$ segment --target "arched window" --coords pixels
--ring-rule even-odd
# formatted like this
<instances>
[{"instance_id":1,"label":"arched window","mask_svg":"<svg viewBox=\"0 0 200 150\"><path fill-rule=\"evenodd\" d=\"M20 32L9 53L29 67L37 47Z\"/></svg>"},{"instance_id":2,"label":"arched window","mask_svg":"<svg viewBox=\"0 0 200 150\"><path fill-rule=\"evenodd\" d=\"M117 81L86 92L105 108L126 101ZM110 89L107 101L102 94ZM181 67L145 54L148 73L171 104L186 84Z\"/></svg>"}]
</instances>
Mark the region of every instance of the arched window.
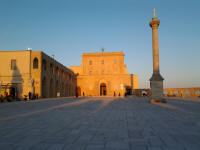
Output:
<instances>
[{"instance_id":1,"label":"arched window","mask_svg":"<svg viewBox=\"0 0 200 150\"><path fill-rule=\"evenodd\" d=\"M33 68L36 69L38 68L38 59L36 58L34 58L33 63Z\"/></svg>"},{"instance_id":2,"label":"arched window","mask_svg":"<svg viewBox=\"0 0 200 150\"><path fill-rule=\"evenodd\" d=\"M43 70L47 71L46 70L47 68L47 64L45 59L44 58L42 62Z\"/></svg>"},{"instance_id":3,"label":"arched window","mask_svg":"<svg viewBox=\"0 0 200 150\"><path fill-rule=\"evenodd\" d=\"M53 65L54 64L50 63L50 71L53 75L54 72Z\"/></svg>"},{"instance_id":4,"label":"arched window","mask_svg":"<svg viewBox=\"0 0 200 150\"><path fill-rule=\"evenodd\" d=\"M59 69L57 65L56 69L56 73L58 77L59 75Z\"/></svg>"},{"instance_id":5,"label":"arched window","mask_svg":"<svg viewBox=\"0 0 200 150\"><path fill-rule=\"evenodd\" d=\"M89 64L90 65L92 65L92 61L90 59Z\"/></svg>"},{"instance_id":6,"label":"arched window","mask_svg":"<svg viewBox=\"0 0 200 150\"><path fill-rule=\"evenodd\" d=\"M64 72L65 71L61 70L61 77L65 78L64 77Z\"/></svg>"},{"instance_id":7,"label":"arched window","mask_svg":"<svg viewBox=\"0 0 200 150\"><path fill-rule=\"evenodd\" d=\"M71 82L71 75L69 73L69 79Z\"/></svg>"}]
</instances>

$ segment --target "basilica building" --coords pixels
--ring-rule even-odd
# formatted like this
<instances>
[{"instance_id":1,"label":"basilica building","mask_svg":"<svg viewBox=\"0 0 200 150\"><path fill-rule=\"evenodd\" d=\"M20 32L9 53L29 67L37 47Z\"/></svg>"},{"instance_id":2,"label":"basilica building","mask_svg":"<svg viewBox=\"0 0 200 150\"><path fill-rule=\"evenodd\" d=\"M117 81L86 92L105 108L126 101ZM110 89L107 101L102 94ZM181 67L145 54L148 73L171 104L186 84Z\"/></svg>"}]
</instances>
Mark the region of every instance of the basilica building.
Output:
<instances>
[{"instance_id":1,"label":"basilica building","mask_svg":"<svg viewBox=\"0 0 200 150\"><path fill-rule=\"evenodd\" d=\"M138 79L137 75L127 73L127 67L124 63L124 53L122 52L101 52L99 53L83 53L82 58L82 62L81 66L71 66L70 68L76 75L77 73L77 92L79 96L123 96L127 94L132 94L133 90L138 88Z\"/></svg>"}]
</instances>

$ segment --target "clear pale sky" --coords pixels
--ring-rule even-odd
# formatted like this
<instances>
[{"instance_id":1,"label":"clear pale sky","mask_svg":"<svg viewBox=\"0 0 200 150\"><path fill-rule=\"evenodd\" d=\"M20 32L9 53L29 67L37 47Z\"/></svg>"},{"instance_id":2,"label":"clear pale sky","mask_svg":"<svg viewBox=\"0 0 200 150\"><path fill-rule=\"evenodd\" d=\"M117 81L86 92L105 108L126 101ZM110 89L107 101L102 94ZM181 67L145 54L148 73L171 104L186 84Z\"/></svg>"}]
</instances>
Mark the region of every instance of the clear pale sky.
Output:
<instances>
[{"instance_id":1,"label":"clear pale sky","mask_svg":"<svg viewBox=\"0 0 200 150\"><path fill-rule=\"evenodd\" d=\"M35 50L41 50L50 56L55 54L55 59L68 67L81 65L81 55L85 52L99 52L103 46L106 52L124 51L125 55L125 62L127 65L129 73L137 74L139 78L139 88L149 88L149 79L152 74L152 31L148 24L153 16L152 8L156 8L156 16L160 19L159 34L160 66L161 75L165 78L164 83L164 87L172 88L175 87L200 87L200 0L169 0L165 1L157 0L0 0L0 50L25 50L28 48Z\"/></svg>"}]
</instances>

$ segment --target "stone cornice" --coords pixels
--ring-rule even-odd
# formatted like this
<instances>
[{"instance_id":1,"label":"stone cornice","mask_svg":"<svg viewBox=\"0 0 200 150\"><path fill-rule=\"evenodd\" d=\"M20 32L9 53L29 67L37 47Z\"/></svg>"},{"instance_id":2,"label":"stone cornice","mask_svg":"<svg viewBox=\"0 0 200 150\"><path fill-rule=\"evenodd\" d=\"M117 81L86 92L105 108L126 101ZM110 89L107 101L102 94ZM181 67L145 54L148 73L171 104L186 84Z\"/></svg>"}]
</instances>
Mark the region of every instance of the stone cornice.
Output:
<instances>
[{"instance_id":1,"label":"stone cornice","mask_svg":"<svg viewBox=\"0 0 200 150\"><path fill-rule=\"evenodd\" d=\"M121 52L105 52L101 53L103 52L91 53L83 53L82 57L83 56L115 56L113 55L117 56L115 55L124 56L124 54L121 50Z\"/></svg>"}]
</instances>

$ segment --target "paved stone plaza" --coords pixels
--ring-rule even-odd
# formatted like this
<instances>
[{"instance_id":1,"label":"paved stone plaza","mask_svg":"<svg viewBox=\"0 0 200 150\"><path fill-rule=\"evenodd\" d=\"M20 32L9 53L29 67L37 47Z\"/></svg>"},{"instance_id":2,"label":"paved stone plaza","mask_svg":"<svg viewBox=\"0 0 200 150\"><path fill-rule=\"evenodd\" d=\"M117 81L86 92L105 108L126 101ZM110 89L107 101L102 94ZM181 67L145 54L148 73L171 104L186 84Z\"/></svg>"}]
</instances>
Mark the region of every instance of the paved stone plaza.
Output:
<instances>
[{"instance_id":1,"label":"paved stone plaza","mask_svg":"<svg viewBox=\"0 0 200 150\"><path fill-rule=\"evenodd\" d=\"M148 98L127 97L127 98L96 97L96 98L77 98L44 99L33 101L24 101L8 103L0 103L0 150L8 150L12 149L17 150L103 150L200 150L200 99L169 99L167 104L148 104Z\"/></svg>"}]
</instances>

